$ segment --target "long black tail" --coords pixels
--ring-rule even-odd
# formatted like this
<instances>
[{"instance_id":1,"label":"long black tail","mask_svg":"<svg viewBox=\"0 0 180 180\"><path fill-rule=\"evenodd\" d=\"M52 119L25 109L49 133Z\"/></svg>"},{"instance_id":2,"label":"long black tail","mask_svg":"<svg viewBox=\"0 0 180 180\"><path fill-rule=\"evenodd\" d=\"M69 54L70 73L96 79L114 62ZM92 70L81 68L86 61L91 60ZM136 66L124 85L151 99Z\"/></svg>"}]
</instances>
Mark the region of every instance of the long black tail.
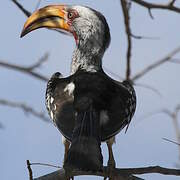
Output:
<instances>
[{"instance_id":1,"label":"long black tail","mask_svg":"<svg viewBox=\"0 0 180 180\"><path fill-rule=\"evenodd\" d=\"M87 170L94 171L101 170L103 165L103 157L102 157L100 145L101 145L100 136L100 131L99 114L91 105L88 108L84 107L79 109L78 110L76 114L76 122L73 134L72 143L69 150L67 157L64 164L64 168Z\"/></svg>"}]
</instances>

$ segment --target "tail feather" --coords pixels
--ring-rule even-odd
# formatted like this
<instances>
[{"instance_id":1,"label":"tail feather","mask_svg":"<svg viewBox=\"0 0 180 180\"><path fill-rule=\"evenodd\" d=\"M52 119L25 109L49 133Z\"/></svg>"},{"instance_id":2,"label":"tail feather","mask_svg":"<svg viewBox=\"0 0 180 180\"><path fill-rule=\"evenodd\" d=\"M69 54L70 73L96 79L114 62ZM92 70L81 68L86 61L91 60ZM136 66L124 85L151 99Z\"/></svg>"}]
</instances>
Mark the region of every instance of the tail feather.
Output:
<instances>
[{"instance_id":1,"label":"tail feather","mask_svg":"<svg viewBox=\"0 0 180 180\"><path fill-rule=\"evenodd\" d=\"M103 158L101 152L100 143L101 145L100 138L100 132L99 117L99 113L97 112L91 108L89 111L78 112L76 118L76 122L74 130L73 135L71 146L68 152L67 158L65 161L64 166L65 168L69 168L85 170L89 170L94 171L101 170L103 165Z\"/></svg>"}]
</instances>

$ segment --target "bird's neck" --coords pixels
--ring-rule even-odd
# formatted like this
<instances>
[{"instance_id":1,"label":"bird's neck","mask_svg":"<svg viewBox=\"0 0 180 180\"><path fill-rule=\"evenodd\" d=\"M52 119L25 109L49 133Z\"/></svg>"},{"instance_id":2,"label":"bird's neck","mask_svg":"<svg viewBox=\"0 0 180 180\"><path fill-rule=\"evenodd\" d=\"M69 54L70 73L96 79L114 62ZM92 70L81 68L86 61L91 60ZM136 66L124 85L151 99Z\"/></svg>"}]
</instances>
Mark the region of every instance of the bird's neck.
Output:
<instances>
[{"instance_id":1,"label":"bird's neck","mask_svg":"<svg viewBox=\"0 0 180 180\"><path fill-rule=\"evenodd\" d=\"M102 58L104 53L102 50L102 48L100 48L94 45L92 42L84 43L79 42L79 44L77 44L76 48L73 53L71 65L71 74L74 74L77 70L82 69L85 71L90 72L96 72L100 70L101 70L102 66Z\"/></svg>"}]
</instances>

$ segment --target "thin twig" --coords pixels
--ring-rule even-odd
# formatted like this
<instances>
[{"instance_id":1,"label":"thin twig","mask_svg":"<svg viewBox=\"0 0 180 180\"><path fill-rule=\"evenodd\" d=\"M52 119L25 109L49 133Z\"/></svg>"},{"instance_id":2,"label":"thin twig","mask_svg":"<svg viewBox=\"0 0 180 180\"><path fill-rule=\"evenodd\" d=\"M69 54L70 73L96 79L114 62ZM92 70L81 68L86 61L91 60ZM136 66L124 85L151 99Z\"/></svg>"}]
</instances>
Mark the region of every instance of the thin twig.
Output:
<instances>
[{"instance_id":1,"label":"thin twig","mask_svg":"<svg viewBox=\"0 0 180 180\"><path fill-rule=\"evenodd\" d=\"M180 104L179 104L175 107L174 111L171 112L171 111L165 108L155 112L151 113L150 114L145 116L146 118L155 114L159 113L163 113L169 116L172 120L175 131L176 136L177 140L178 143L174 143L176 142L173 143L177 144L180 143L180 127L178 123L178 114L180 111ZM165 138L162 138L165 140L171 142L174 142L172 141ZM179 147L179 160L180 158L180 145Z\"/></svg>"},{"instance_id":2,"label":"thin twig","mask_svg":"<svg viewBox=\"0 0 180 180\"><path fill-rule=\"evenodd\" d=\"M47 118L43 112L39 112L34 109L31 107L25 104L26 103L15 102L3 99L0 99L0 105L7 106L14 108L18 108L22 110L24 110L22 111L26 114L30 114L43 120L46 122L50 122L49 118Z\"/></svg>"},{"instance_id":3,"label":"thin twig","mask_svg":"<svg viewBox=\"0 0 180 180\"><path fill-rule=\"evenodd\" d=\"M45 163L30 163L30 165L36 165L45 166L57 168L59 169L63 167L58 166Z\"/></svg>"},{"instance_id":4,"label":"thin twig","mask_svg":"<svg viewBox=\"0 0 180 180\"><path fill-rule=\"evenodd\" d=\"M127 53L126 57L127 57L126 73L126 79L130 79L131 71L131 56L132 44L131 35L130 22L129 10L128 5L126 0L121 0L121 4L123 12L124 20L124 21L126 32L128 44Z\"/></svg>"},{"instance_id":5,"label":"thin twig","mask_svg":"<svg viewBox=\"0 0 180 180\"><path fill-rule=\"evenodd\" d=\"M0 60L0 66L7 68L12 69L16 71L22 72L30 75L36 78L44 81L48 81L48 78L40 74L41 73L34 72L34 70L42 65L42 63L43 63L48 60L49 55L48 53L44 53L46 54L41 58L34 64L29 66L23 66L17 65L10 63L9 63L5 61Z\"/></svg>"},{"instance_id":6,"label":"thin twig","mask_svg":"<svg viewBox=\"0 0 180 180\"><path fill-rule=\"evenodd\" d=\"M16 4L16 5L28 18L31 14L31 12L30 12L23 7L18 1L14 0L11 1L15 4Z\"/></svg>"},{"instance_id":7,"label":"thin twig","mask_svg":"<svg viewBox=\"0 0 180 180\"><path fill-rule=\"evenodd\" d=\"M163 109L163 111L161 112L165 113L172 119L174 128L175 130L175 132L178 143L180 143L180 127L178 121L178 113L180 110L180 105L179 104L174 108L176 109L172 112L171 112L167 109ZM180 146L178 150L179 150L179 161L180 159Z\"/></svg>"},{"instance_id":8,"label":"thin twig","mask_svg":"<svg viewBox=\"0 0 180 180\"><path fill-rule=\"evenodd\" d=\"M150 12L152 8L153 9L156 9L169 10L173 12L180 13L180 8L175 6L174 7L175 0L171 1L171 3L164 4L152 3L141 0L130 0L133 2L148 9Z\"/></svg>"},{"instance_id":9,"label":"thin twig","mask_svg":"<svg viewBox=\"0 0 180 180\"><path fill-rule=\"evenodd\" d=\"M180 47L177 48L168 54L163 58L159 60L145 68L140 72L135 75L134 76L132 79L134 81L140 78L152 70L153 70L166 62L170 61L174 55L175 55L180 52Z\"/></svg>"},{"instance_id":10,"label":"thin twig","mask_svg":"<svg viewBox=\"0 0 180 180\"><path fill-rule=\"evenodd\" d=\"M29 70L28 68L23 66L11 64L12 63L8 63L4 61L0 61L0 66L11 69L21 72L28 74L36 78L44 81L48 81L48 78L47 78L40 74Z\"/></svg>"},{"instance_id":11,"label":"thin twig","mask_svg":"<svg viewBox=\"0 0 180 180\"><path fill-rule=\"evenodd\" d=\"M31 71L33 71L35 69L40 67L40 65L41 67L43 63L47 61L49 57L49 53L45 53L37 62L32 65L31 65L27 67L25 67Z\"/></svg>"},{"instance_id":12,"label":"thin twig","mask_svg":"<svg viewBox=\"0 0 180 180\"><path fill-rule=\"evenodd\" d=\"M159 90L149 85L145 84L138 83L134 83L135 86L137 86L145 88L150 90L155 93L159 96L162 97L162 94L158 91Z\"/></svg>"},{"instance_id":13,"label":"thin twig","mask_svg":"<svg viewBox=\"0 0 180 180\"><path fill-rule=\"evenodd\" d=\"M154 40L159 40L161 38L157 37L152 37L142 36L131 34L131 38L132 37L135 39L141 39L139 40L143 39Z\"/></svg>"},{"instance_id":14,"label":"thin twig","mask_svg":"<svg viewBox=\"0 0 180 180\"><path fill-rule=\"evenodd\" d=\"M161 138L164 140L170 142L179 146L180 146L180 143L178 143L174 141L170 140L166 138Z\"/></svg>"}]
</instances>

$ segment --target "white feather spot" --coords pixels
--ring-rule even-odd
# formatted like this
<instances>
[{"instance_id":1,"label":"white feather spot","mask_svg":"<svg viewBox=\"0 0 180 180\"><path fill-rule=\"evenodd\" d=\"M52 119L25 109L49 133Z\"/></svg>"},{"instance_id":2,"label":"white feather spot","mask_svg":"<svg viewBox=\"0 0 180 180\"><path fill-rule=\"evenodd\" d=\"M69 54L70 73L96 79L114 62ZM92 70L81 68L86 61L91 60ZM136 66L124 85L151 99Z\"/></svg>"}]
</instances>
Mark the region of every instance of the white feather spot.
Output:
<instances>
[{"instance_id":1,"label":"white feather spot","mask_svg":"<svg viewBox=\"0 0 180 180\"><path fill-rule=\"evenodd\" d=\"M54 117L54 116L52 111L50 111L50 116L53 121Z\"/></svg>"},{"instance_id":2,"label":"white feather spot","mask_svg":"<svg viewBox=\"0 0 180 180\"><path fill-rule=\"evenodd\" d=\"M97 70L96 66L90 65L91 66L86 66L81 69L84 69L88 72L94 73L98 71Z\"/></svg>"},{"instance_id":3,"label":"white feather spot","mask_svg":"<svg viewBox=\"0 0 180 180\"><path fill-rule=\"evenodd\" d=\"M51 96L50 103L52 104L54 100L53 96L52 98Z\"/></svg>"},{"instance_id":4,"label":"white feather spot","mask_svg":"<svg viewBox=\"0 0 180 180\"><path fill-rule=\"evenodd\" d=\"M66 86L64 90L64 92L68 92L69 95L73 95L72 94L75 88L74 82L73 84L72 82Z\"/></svg>"},{"instance_id":5,"label":"white feather spot","mask_svg":"<svg viewBox=\"0 0 180 180\"><path fill-rule=\"evenodd\" d=\"M47 104L47 108L50 109L50 96L48 95L46 99Z\"/></svg>"},{"instance_id":6,"label":"white feather spot","mask_svg":"<svg viewBox=\"0 0 180 180\"><path fill-rule=\"evenodd\" d=\"M108 111L102 110L100 113L100 125L106 124L109 119L107 112Z\"/></svg>"},{"instance_id":7,"label":"white feather spot","mask_svg":"<svg viewBox=\"0 0 180 180\"><path fill-rule=\"evenodd\" d=\"M66 139L62 134L62 143L65 144L66 140Z\"/></svg>"}]
</instances>

